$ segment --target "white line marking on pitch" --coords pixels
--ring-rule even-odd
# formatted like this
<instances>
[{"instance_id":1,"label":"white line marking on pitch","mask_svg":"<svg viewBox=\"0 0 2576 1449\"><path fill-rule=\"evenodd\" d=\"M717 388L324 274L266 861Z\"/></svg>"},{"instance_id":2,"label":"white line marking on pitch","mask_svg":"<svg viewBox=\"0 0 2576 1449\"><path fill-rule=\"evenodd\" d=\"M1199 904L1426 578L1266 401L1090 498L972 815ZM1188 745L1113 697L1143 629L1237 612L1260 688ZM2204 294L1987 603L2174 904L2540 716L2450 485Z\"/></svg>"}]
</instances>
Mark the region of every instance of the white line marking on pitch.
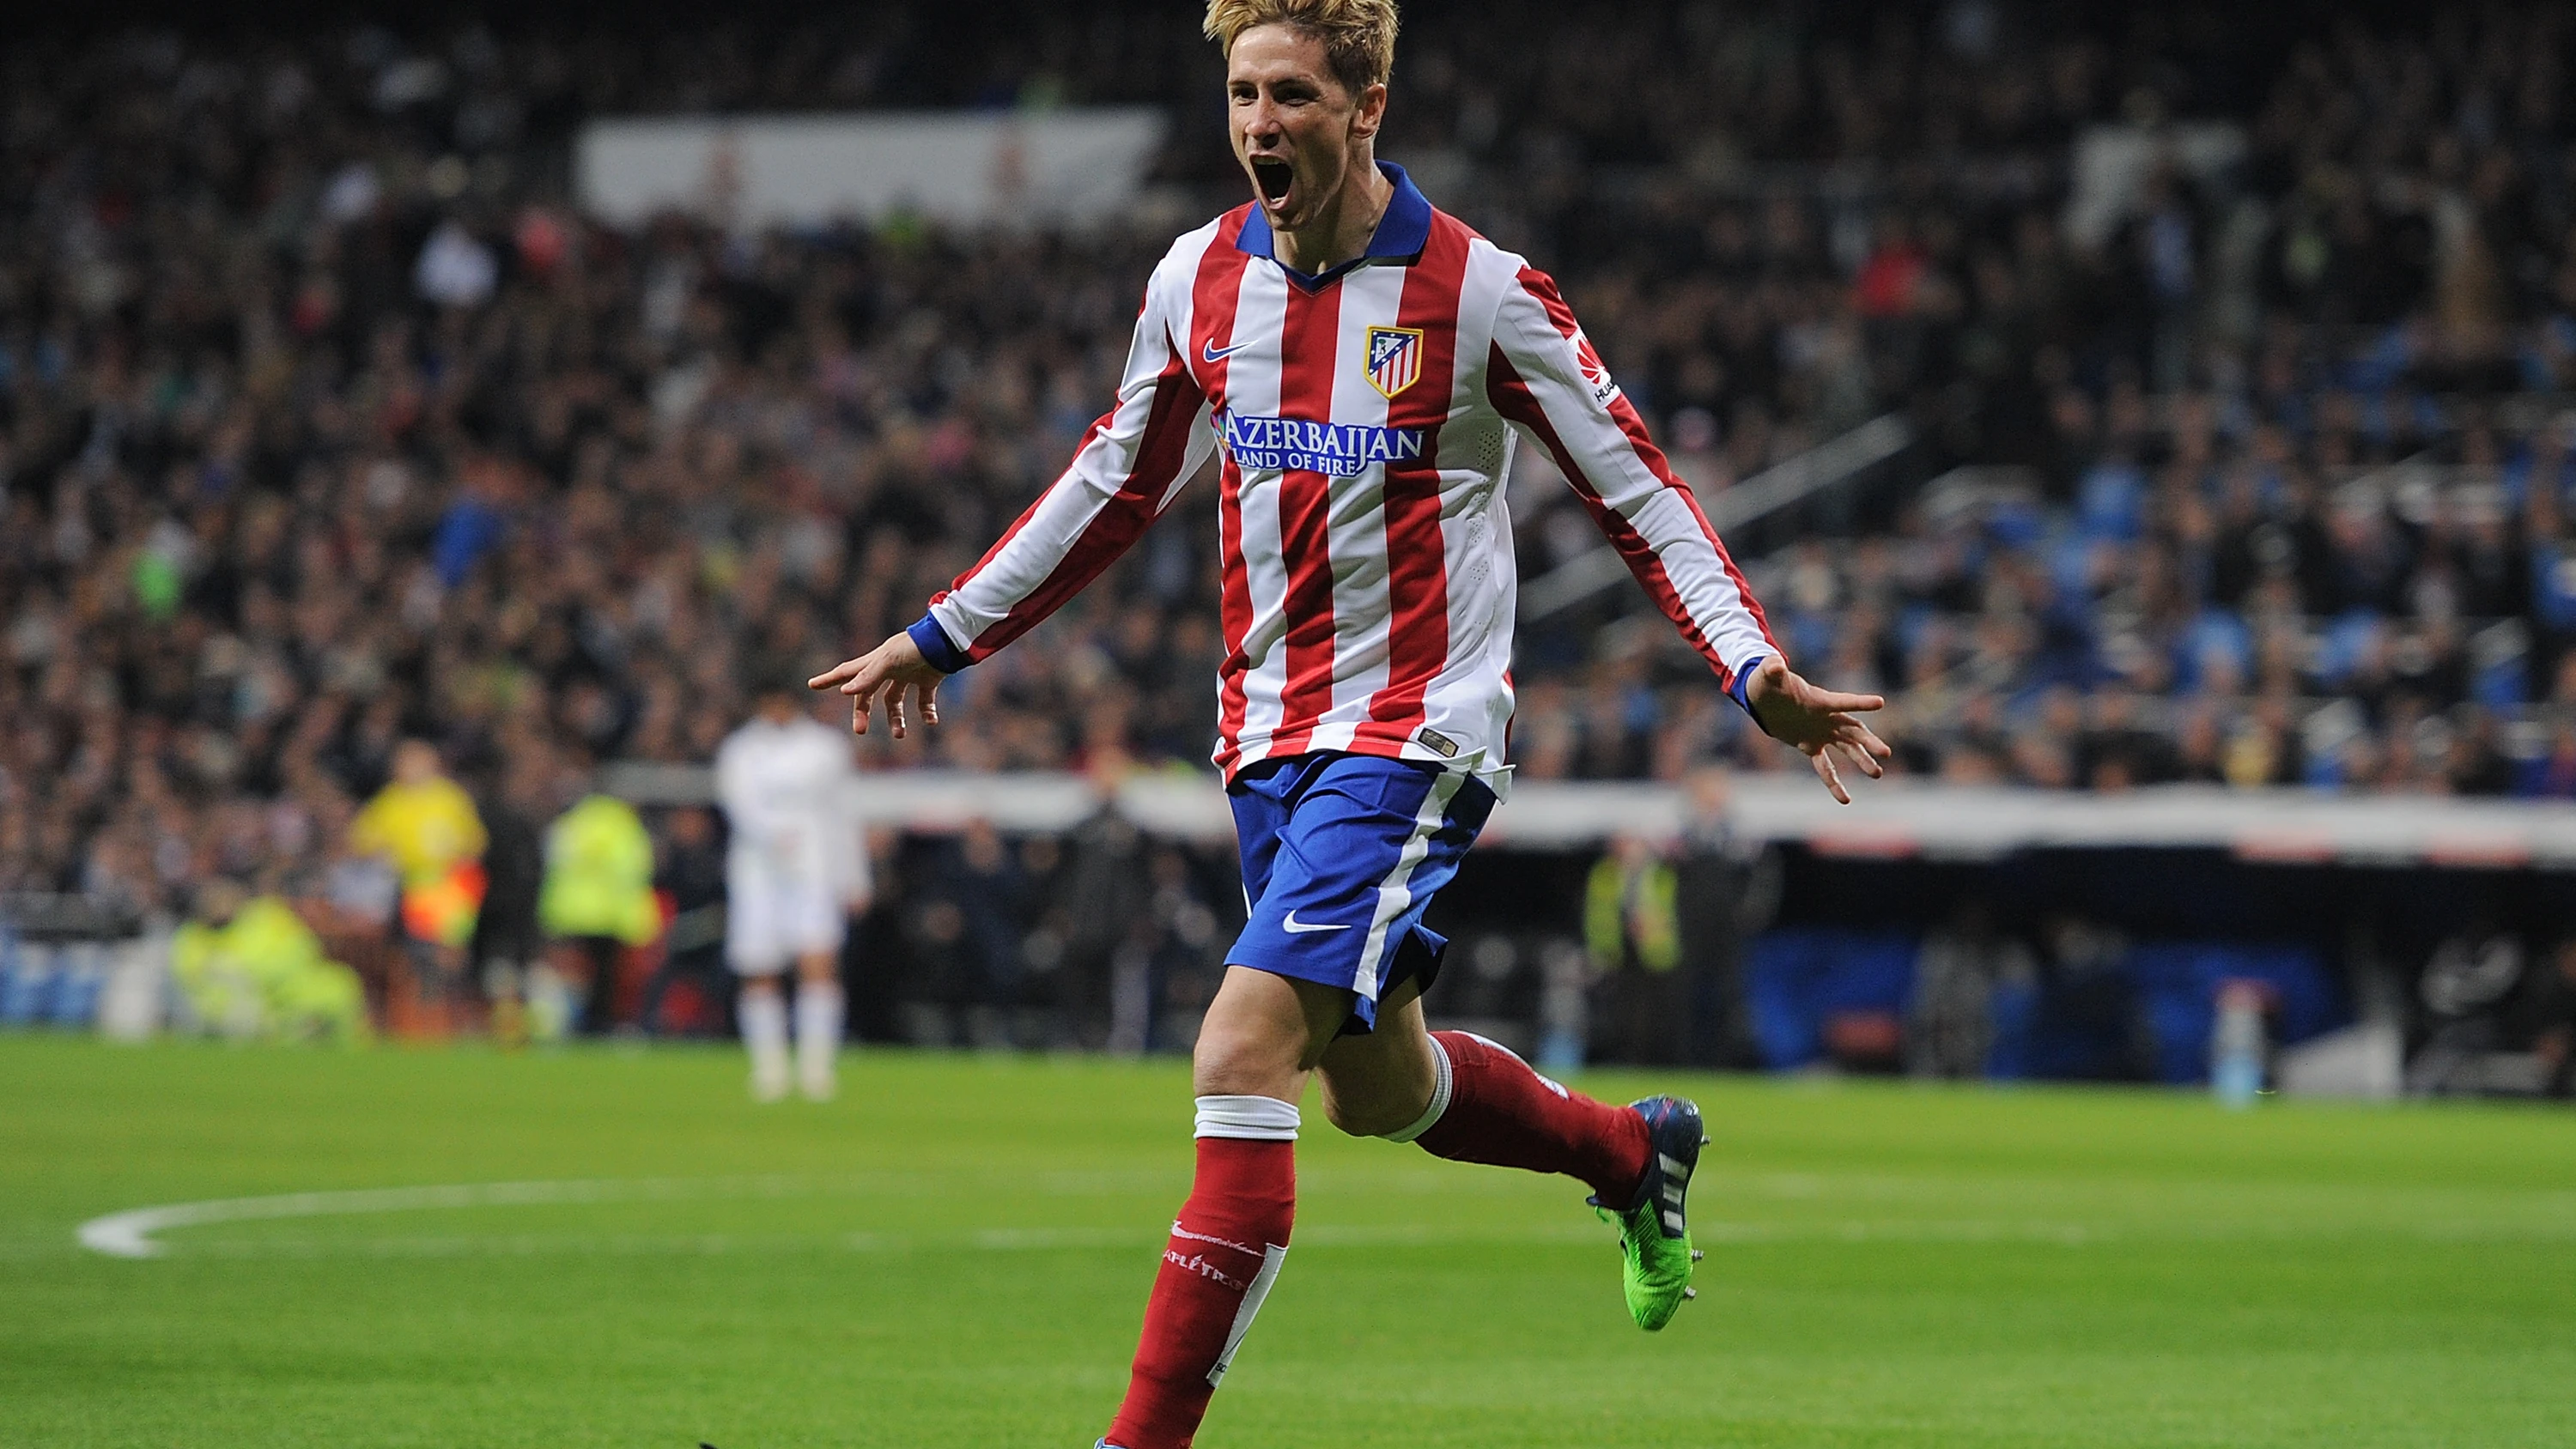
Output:
<instances>
[{"instance_id":1,"label":"white line marking on pitch","mask_svg":"<svg viewBox=\"0 0 2576 1449\"><path fill-rule=\"evenodd\" d=\"M102 1216L80 1224L75 1234L83 1246L107 1256L135 1259L163 1256L168 1249L152 1235L168 1230L211 1223L497 1206L544 1205L793 1195L813 1188L808 1180L785 1177L756 1178L539 1181L444 1185L285 1194L150 1206Z\"/></svg>"},{"instance_id":2,"label":"white line marking on pitch","mask_svg":"<svg viewBox=\"0 0 2576 1449\"><path fill-rule=\"evenodd\" d=\"M170 1230L212 1223L477 1207L795 1196L847 1191L917 1194L931 1190L920 1174L862 1174L826 1180L788 1176L695 1179L585 1180L463 1184L299 1193L149 1206L110 1214L80 1224L76 1234L82 1246L104 1255L132 1259L164 1256L168 1250L153 1235ZM1046 1196L1083 1196L1159 1192L1186 1186L1187 1178L1167 1171L1041 1174L1036 1186ZM1453 1194L1465 1190L1458 1181L1433 1174L1344 1173L1330 1176L1336 1187L1363 1185L1386 1191ZM1075 1246L1005 1241L986 1246Z\"/></svg>"},{"instance_id":3,"label":"white line marking on pitch","mask_svg":"<svg viewBox=\"0 0 2576 1449\"><path fill-rule=\"evenodd\" d=\"M801 1197L841 1192L915 1194L922 1188L918 1176L861 1174L829 1180L791 1176L499 1182L294 1193L148 1206L100 1216L77 1226L78 1244L104 1256L138 1260L164 1256L171 1250L154 1236L170 1230L214 1223L488 1207ZM1821 1220L1769 1222L1702 1219L1694 1228L1702 1241L1745 1245L1825 1240L1854 1242L2083 1245L2122 1241L2216 1241L2313 1238L2315 1231L2277 1222L2107 1223L1927 1219L1890 1221ZM1572 1224L1498 1233L1433 1232L1419 1225L1314 1224L1301 1231L1299 1241L1317 1247L1384 1247L1455 1241L1542 1243L1587 1241L1601 1234L1592 1224ZM982 1230L957 1241L985 1251L1056 1251L1130 1246L1153 1240L1143 1229L1035 1228ZM2355 1236L2408 1236L2437 1241L2556 1241L2576 1236L2576 1222L2430 1221ZM478 1239L399 1240L360 1249L378 1255L555 1251L553 1239L497 1237ZM618 1250L725 1252L737 1244L725 1235L617 1238ZM834 1240L852 1251L908 1251L937 1240L861 1231ZM331 1251L316 1243L210 1247L222 1255ZM5 1245L0 1257L26 1257L25 1245ZM1068 1184L1074 1196L1101 1190L1094 1183Z\"/></svg>"}]
</instances>

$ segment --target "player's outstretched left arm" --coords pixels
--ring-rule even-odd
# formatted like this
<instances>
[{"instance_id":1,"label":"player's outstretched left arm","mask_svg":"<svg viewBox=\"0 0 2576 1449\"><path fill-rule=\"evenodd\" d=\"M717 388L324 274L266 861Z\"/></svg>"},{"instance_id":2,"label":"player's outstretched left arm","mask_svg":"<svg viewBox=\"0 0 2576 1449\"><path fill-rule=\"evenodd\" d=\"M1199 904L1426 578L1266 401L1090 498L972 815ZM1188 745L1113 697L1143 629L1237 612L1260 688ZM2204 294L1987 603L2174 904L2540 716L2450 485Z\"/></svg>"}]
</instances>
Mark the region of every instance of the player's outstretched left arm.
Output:
<instances>
[{"instance_id":1,"label":"player's outstretched left arm","mask_svg":"<svg viewBox=\"0 0 2576 1449\"><path fill-rule=\"evenodd\" d=\"M1871 778L1881 778L1892 749L1856 716L1884 708L1883 696L1846 693L1822 689L1790 670L1776 655L1756 666L1745 690L1751 711L1765 732L1807 754L1816 773L1838 802L1847 805L1852 800L1836 766L1837 756Z\"/></svg>"},{"instance_id":2,"label":"player's outstretched left arm","mask_svg":"<svg viewBox=\"0 0 2576 1449\"><path fill-rule=\"evenodd\" d=\"M1855 716L1884 707L1881 697L1822 690L1790 671L1759 607L1684 481L1676 476L1576 322L1551 279L1524 265L1499 302L1487 391L1496 411L1544 446L1645 590L1767 733L1803 751L1838 802L1851 803L1835 757L1875 779L1892 750Z\"/></svg>"},{"instance_id":3,"label":"player's outstretched left arm","mask_svg":"<svg viewBox=\"0 0 2576 1449\"><path fill-rule=\"evenodd\" d=\"M937 724L936 690L947 674L926 660L918 643L907 633L897 633L863 656L846 661L808 680L809 690L837 689L852 700L852 733L864 736L868 731L873 704L882 692L887 719L894 738L906 738L908 721L916 716L922 724Z\"/></svg>"}]
</instances>

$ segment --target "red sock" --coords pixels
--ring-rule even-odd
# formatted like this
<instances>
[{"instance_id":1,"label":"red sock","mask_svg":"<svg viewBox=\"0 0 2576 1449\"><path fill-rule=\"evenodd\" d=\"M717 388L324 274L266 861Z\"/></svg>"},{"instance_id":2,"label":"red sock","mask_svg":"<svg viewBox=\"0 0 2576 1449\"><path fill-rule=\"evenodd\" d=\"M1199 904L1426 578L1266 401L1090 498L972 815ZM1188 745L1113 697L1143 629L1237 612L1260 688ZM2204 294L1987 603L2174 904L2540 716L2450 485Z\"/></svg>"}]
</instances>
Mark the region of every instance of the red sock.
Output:
<instances>
[{"instance_id":1,"label":"red sock","mask_svg":"<svg viewBox=\"0 0 2576 1449\"><path fill-rule=\"evenodd\" d=\"M1573 1176L1590 1186L1606 1206L1622 1210L1633 1200L1644 1178L1651 1145L1644 1120L1636 1111L1600 1102L1541 1077L1516 1055L1482 1038L1456 1031L1432 1032L1435 1044L1447 1054L1449 1096L1445 1109L1412 1140L1438 1157Z\"/></svg>"},{"instance_id":2,"label":"red sock","mask_svg":"<svg viewBox=\"0 0 2576 1449\"><path fill-rule=\"evenodd\" d=\"M1215 1387L1283 1259L1294 1215L1294 1141L1199 1137L1194 1188L1177 1219L1151 1294L1129 1388L1106 1439L1120 1449L1188 1449Z\"/></svg>"}]
</instances>

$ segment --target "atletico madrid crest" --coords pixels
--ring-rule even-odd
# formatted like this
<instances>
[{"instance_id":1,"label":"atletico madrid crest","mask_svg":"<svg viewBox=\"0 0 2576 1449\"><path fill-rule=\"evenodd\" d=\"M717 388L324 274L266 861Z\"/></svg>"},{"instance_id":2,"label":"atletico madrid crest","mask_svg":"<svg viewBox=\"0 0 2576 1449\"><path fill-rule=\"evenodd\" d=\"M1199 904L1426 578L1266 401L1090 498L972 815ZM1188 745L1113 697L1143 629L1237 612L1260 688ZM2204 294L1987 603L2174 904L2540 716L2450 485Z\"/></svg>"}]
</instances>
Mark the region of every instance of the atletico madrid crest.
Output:
<instances>
[{"instance_id":1,"label":"atletico madrid crest","mask_svg":"<svg viewBox=\"0 0 2576 1449\"><path fill-rule=\"evenodd\" d=\"M1367 373L1371 384L1390 401L1418 380L1421 370L1423 329L1371 325L1366 332Z\"/></svg>"}]
</instances>

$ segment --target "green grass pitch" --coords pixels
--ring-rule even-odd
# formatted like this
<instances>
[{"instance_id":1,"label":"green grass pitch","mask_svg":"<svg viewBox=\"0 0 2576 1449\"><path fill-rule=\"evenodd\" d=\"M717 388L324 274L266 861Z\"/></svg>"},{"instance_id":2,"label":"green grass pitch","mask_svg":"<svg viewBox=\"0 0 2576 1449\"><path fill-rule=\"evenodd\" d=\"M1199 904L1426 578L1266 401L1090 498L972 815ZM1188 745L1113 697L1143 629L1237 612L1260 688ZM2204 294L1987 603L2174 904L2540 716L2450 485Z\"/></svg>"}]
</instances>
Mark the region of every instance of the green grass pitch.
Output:
<instances>
[{"instance_id":1,"label":"green grass pitch","mask_svg":"<svg viewBox=\"0 0 2576 1449\"><path fill-rule=\"evenodd\" d=\"M330 1052L0 1039L0 1444L35 1446L438 1446L1072 1449L1092 1443L1117 1399L1163 1230L1188 1181L1188 1085L1179 1064L854 1055L836 1104L753 1107L731 1051ZM1692 1199L1706 1261L1700 1300L1653 1338L1626 1323L1613 1241L1570 1182L1436 1162L1413 1148L1339 1139L1310 1104L1296 1248L1200 1439L1208 1449L1777 1446L2565 1446L2576 1443L2576 1114L2529 1108L2293 1106L2229 1115L2199 1097L2104 1091L1933 1090L1693 1079L1715 1138ZM498 1182L549 1186L357 1201L377 1209L207 1221L161 1231L162 1257L113 1259L76 1243L81 1222L129 1208L261 1195ZM1582 1085L1624 1097L1650 1083L1606 1074Z\"/></svg>"}]
</instances>

